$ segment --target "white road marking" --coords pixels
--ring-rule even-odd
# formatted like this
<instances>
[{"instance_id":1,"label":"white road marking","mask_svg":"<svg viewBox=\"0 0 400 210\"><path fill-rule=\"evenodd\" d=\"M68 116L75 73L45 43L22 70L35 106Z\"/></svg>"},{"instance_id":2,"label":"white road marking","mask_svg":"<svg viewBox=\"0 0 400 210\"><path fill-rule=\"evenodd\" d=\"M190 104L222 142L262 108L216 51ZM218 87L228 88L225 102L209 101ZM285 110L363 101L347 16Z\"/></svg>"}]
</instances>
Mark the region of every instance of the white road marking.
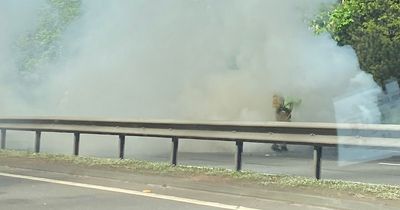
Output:
<instances>
[{"instance_id":1,"label":"white road marking","mask_svg":"<svg viewBox=\"0 0 400 210\"><path fill-rule=\"evenodd\" d=\"M44 178L29 176L13 174L5 173L0 173L0 176L16 178L30 180L50 183L77 187L93 189L112 192L141 196L154 198L167 200L186 203L219 208L223 209L236 210L260 210L258 209L250 208L239 206L224 204L215 202L211 202L194 199L165 195L153 193L146 193L138 191L119 188L88 184L59 180Z\"/></svg>"},{"instance_id":2,"label":"white road marking","mask_svg":"<svg viewBox=\"0 0 400 210\"><path fill-rule=\"evenodd\" d=\"M377 164L383 165L396 166L400 166L400 164L394 163L386 163L382 162Z\"/></svg>"}]
</instances>

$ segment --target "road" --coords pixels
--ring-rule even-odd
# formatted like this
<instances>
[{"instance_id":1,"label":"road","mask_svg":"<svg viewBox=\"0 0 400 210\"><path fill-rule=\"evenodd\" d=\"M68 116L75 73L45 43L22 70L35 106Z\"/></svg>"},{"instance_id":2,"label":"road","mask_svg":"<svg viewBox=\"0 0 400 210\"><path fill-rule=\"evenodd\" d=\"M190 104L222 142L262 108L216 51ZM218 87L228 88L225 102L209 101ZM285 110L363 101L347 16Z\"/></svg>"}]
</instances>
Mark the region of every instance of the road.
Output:
<instances>
[{"instance_id":1,"label":"road","mask_svg":"<svg viewBox=\"0 0 400 210\"><path fill-rule=\"evenodd\" d=\"M118 193L81 187L67 186L58 184L1 176L0 181L1 194L0 195L0 203L1 209L25 210L26 209L66 209L70 210L77 209L95 209L99 210L120 209L194 209L198 210L215 209L211 207L159 199L150 198L143 196L134 196L122 193Z\"/></svg>"},{"instance_id":2,"label":"road","mask_svg":"<svg viewBox=\"0 0 400 210\"><path fill-rule=\"evenodd\" d=\"M94 209L99 210L108 209L228 209L255 210L259 209L304 210L360 209L367 210L385 209L386 210L399 209L399 201L390 201L379 199L362 198L337 194L331 194L323 189L318 191L299 189L273 188L248 182L230 181L223 177L206 176L202 175L196 176L175 176L137 173L121 168L95 167L80 165L62 161L54 162L50 160L25 157L1 157L0 162L0 209L22 210L27 209Z\"/></svg>"},{"instance_id":3,"label":"road","mask_svg":"<svg viewBox=\"0 0 400 210\"><path fill-rule=\"evenodd\" d=\"M309 210L328 210L336 208L329 208L324 206L324 202L320 202L322 206L306 204L299 202L277 200L247 195L247 191L252 189L242 189L241 193L231 191L227 193L215 192L211 186L208 191L197 190L192 187L185 188L153 184L149 183L157 183L157 180L152 180L148 176L140 178L136 177L135 181L118 177L98 177L46 171L5 167L0 166L0 209L24 210L29 209L33 210L40 209L66 209L70 210L79 209L92 210L127 209L194 209L198 210L215 209L231 209L246 210L269 209L296 210L304 209ZM86 171L82 167L79 172ZM125 176L132 175L127 173ZM349 205L358 205L350 203Z\"/></svg>"},{"instance_id":4,"label":"road","mask_svg":"<svg viewBox=\"0 0 400 210\"><path fill-rule=\"evenodd\" d=\"M400 152L388 152L386 158L377 158L374 160L345 163L337 161L338 157L336 148L324 148L322 154L322 173L321 175L323 179L333 179L380 184L391 184L400 185ZM264 152L255 152L249 153L245 151L243 155L243 169L248 170L273 174L284 174L310 177L314 177L313 170L313 152L311 147L301 146L293 146L289 145L289 152L271 152L267 150ZM195 153L183 152L179 152L178 157L178 164L198 166L220 167L225 168L234 169L234 156L233 152L217 152L211 153L201 152ZM165 152L153 152L150 147L140 152L134 151L128 147L125 153L125 158L161 162L170 162L170 158L167 148ZM117 158L117 153L116 149L118 145L110 145L102 150L97 149L90 152L84 151L91 145L82 145L81 156L102 157ZM70 154L69 150L72 146L68 145L64 151L54 151L50 149L44 148L43 152ZM171 146L164 141L160 141L159 144L166 148ZM266 145L260 145L267 149ZM15 147L15 149L21 149L21 147ZM132 143L134 140L126 142ZM48 145L43 142L43 146Z\"/></svg>"},{"instance_id":5,"label":"road","mask_svg":"<svg viewBox=\"0 0 400 210\"><path fill-rule=\"evenodd\" d=\"M391 184L400 185L400 153L393 152L391 157L384 158L365 162L354 162L344 164L338 161L336 152L332 149L323 151L322 166L322 178L327 179L335 179L359 182L382 184ZM305 148L301 148L296 150L283 153L270 152L268 153L244 154L243 159L243 169L248 170L273 174L286 174L310 177L314 177L313 168L312 150ZM218 167L234 169L234 158L233 154L223 153L180 153L178 156L178 163L186 165L205 166ZM169 155L147 156L131 156L132 158L156 161L169 162Z\"/></svg>"}]
</instances>

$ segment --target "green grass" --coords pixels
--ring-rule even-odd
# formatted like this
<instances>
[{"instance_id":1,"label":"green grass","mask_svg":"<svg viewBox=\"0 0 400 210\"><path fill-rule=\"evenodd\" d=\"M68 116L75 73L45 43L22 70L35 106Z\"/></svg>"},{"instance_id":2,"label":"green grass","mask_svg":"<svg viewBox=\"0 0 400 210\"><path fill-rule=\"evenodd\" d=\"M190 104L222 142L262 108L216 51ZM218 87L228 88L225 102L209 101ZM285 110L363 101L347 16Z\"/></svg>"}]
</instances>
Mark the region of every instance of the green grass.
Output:
<instances>
[{"instance_id":1,"label":"green grass","mask_svg":"<svg viewBox=\"0 0 400 210\"><path fill-rule=\"evenodd\" d=\"M283 175L273 175L248 171L244 171L238 172L230 169L190 166L172 166L166 163L151 162L125 159L125 160L105 158L83 157L79 157L55 154L41 153L32 153L24 151L4 150L0 150L0 157L15 157L35 159L44 159L50 161L62 161L68 163L72 163L84 166L96 166L116 168L120 168L134 171L137 173L146 173L162 175L177 176L196 176L200 175L213 176L254 183L269 186L274 186L280 188L316 190L316 191L327 190L340 193L344 193L352 195L356 197L373 197L394 200L400 200L400 186L394 185L373 184L334 180L318 180L304 177Z\"/></svg>"}]
</instances>

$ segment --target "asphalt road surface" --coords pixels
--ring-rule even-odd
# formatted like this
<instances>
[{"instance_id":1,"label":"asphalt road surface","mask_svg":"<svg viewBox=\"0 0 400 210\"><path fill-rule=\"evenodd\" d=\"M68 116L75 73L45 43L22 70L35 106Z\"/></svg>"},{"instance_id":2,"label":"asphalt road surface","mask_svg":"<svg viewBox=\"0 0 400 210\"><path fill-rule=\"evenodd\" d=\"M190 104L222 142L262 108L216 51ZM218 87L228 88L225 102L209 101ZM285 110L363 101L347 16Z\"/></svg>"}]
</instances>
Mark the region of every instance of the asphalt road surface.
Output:
<instances>
[{"instance_id":1,"label":"asphalt road surface","mask_svg":"<svg viewBox=\"0 0 400 210\"><path fill-rule=\"evenodd\" d=\"M400 185L400 153L397 152L387 153L386 157L366 161L346 162L338 161L336 151L332 149L323 151L322 166L322 179L333 179L380 184L391 184ZM311 149L300 148L295 151L283 152L273 152L254 154L243 154L243 169L248 170L273 174L282 174L295 175L309 177L314 177L313 158ZM234 169L234 155L226 153L179 153L178 158L178 164L201 166L206 166L227 168ZM147 156L141 155L133 158L154 161L158 161L169 162L169 155Z\"/></svg>"},{"instance_id":2,"label":"asphalt road surface","mask_svg":"<svg viewBox=\"0 0 400 210\"><path fill-rule=\"evenodd\" d=\"M204 176L186 176L188 177L136 173L122 169L118 170L107 167L93 167L75 164L68 162L54 162L43 159L39 159L24 157L1 157L0 162L0 209L23 210L28 209L32 210L41 209L94 209L98 210L109 209L230 209L246 210L267 209L294 210L324 210L341 209L386 210L399 209L399 201L390 201L374 198L355 197L341 194L331 194L324 190L320 191L301 189L295 190L287 188L273 188L260 185L237 181L228 181L222 177Z\"/></svg>"},{"instance_id":3,"label":"asphalt road surface","mask_svg":"<svg viewBox=\"0 0 400 210\"><path fill-rule=\"evenodd\" d=\"M27 209L33 210L40 209L66 209L71 210L78 209L93 210L126 209L175 209L194 209L198 210L213 209L231 209L246 210L269 209L294 210L306 209L307 210L329 210L337 208L326 207L324 200L316 204L306 204L302 202L284 201L281 199L269 199L263 196L251 196L247 194L253 189L238 189L241 193L236 193L232 191L224 193L215 191L212 187L206 188L209 190L197 190L189 186L183 188L179 188L170 186L160 186L151 183L157 183L160 177L151 178L147 177L136 177L134 181L124 178L120 176L117 178L112 175L106 178L68 174L64 173L36 170L5 167L0 166L0 209L24 210ZM348 205L358 206L358 203L354 204L350 202ZM87 169L81 168L78 173L85 171ZM303 201L315 199L315 197L308 198ZM133 174L125 174L126 178ZM365 207L365 202L360 204ZM333 201L330 197L328 201Z\"/></svg>"},{"instance_id":4,"label":"asphalt road surface","mask_svg":"<svg viewBox=\"0 0 400 210\"><path fill-rule=\"evenodd\" d=\"M360 155L355 153L362 160L349 162L340 160L341 154L334 148L324 148L322 154L321 177L324 179L333 179L359 182L383 184L393 184L400 185L400 152L392 151L385 151L383 157L378 155L373 158L364 158ZM242 159L243 163L242 169L273 174L283 174L310 177L314 177L313 158L313 151L311 147L301 146L289 146L289 152L272 152L268 150L268 145L259 144L265 148L265 152L255 152L249 153L245 152ZM234 152L216 152L212 153L200 152L196 153L178 152L178 164L198 166L219 167L223 168L234 169ZM125 154L125 158L143 160L162 162L170 162L170 155L167 151L160 155L160 152L154 152L149 148L145 149L140 153L131 151L131 148L126 148ZM96 148L90 153L84 150L91 147L89 145L82 145L80 156L102 157L117 158L117 145L111 145L102 150ZM68 146L62 151L55 151L44 148L44 152L55 153L72 154L69 152L64 152L69 149L73 146ZM168 144L164 141L158 142L166 147L170 148ZM369 151L365 154L372 154L379 153L379 151ZM48 145L44 141L43 146ZM15 147L15 149L21 149L21 147ZM131 143L135 141L126 141Z\"/></svg>"},{"instance_id":5,"label":"asphalt road surface","mask_svg":"<svg viewBox=\"0 0 400 210\"><path fill-rule=\"evenodd\" d=\"M172 201L160 199L156 199L143 196L134 196L122 193L118 193L100 190L56 184L17 178L7 177L2 176L0 179L0 203L1 209L25 210L28 209L32 210L41 209L66 209L70 210L77 209L94 209L98 210L121 209L197 209L195 210L217 209L211 207L186 203Z\"/></svg>"}]
</instances>

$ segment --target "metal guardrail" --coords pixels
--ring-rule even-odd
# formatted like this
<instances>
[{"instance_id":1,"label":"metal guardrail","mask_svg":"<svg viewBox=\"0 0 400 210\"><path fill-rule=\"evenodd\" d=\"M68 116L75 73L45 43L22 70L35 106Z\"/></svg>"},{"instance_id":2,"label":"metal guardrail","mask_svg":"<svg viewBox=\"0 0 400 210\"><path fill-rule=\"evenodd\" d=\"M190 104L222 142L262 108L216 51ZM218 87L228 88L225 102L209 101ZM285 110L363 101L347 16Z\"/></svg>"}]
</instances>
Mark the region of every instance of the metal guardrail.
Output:
<instances>
[{"instance_id":1,"label":"metal guardrail","mask_svg":"<svg viewBox=\"0 0 400 210\"><path fill-rule=\"evenodd\" d=\"M180 139L227 141L235 142L236 146L235 158L236 170L241 170L242 166L242 160L243 146L244 142L275 143L282 143L302 145L309 145L314 147L314 172L316 180L321 178L321 167L322 147L343 145L356 146L390 149L400 149L400 125L356 124L312 123L282 122L251 123L237 122L194 122L155 120L151 121L141 120L135 121L113 120L79 119L67 118L0 118L1 142L1 149L6 149L6 130L12 130L31 131L35 132L35 153L40 152L41 132L51 132L70 133L74 134L74 145L73 154L78 156L79 152L80 134L119 135L119 158L124 159L125 141L125 136L142 136L168 138L172 139L171 164L177 165L178 145Z\"/></svg>"}]
</instances>

